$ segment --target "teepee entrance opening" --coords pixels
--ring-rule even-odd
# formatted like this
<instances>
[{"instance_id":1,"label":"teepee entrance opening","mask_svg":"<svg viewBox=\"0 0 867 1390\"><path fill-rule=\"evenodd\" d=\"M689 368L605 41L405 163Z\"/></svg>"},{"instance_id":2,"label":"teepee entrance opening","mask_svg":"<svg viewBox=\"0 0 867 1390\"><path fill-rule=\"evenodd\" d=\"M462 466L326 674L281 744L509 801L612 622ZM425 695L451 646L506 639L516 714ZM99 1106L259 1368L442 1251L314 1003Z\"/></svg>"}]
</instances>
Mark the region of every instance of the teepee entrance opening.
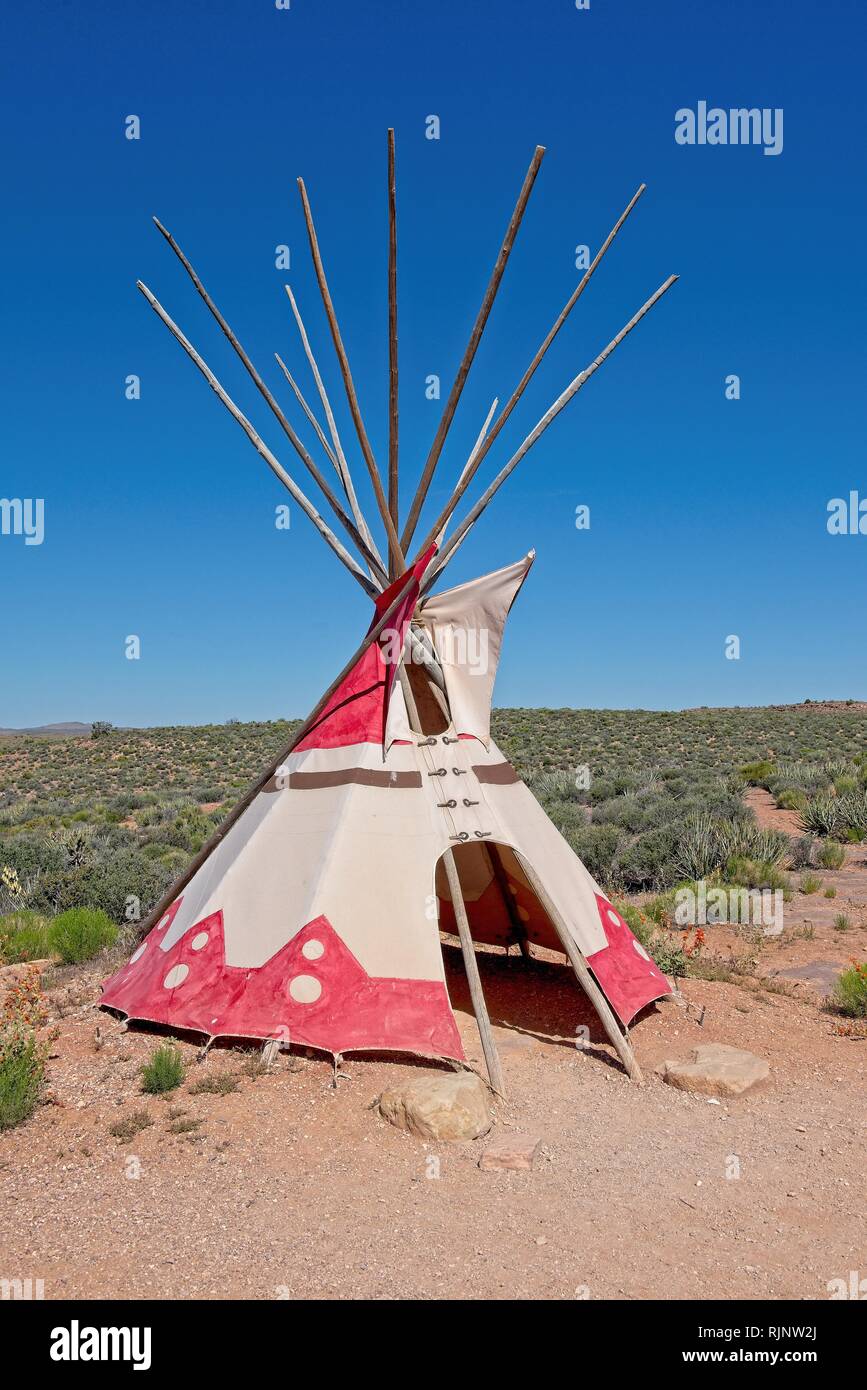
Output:
<instances>
[{"instance_id":1,"label":"teepee entrance opening","mask_svg":"<svg viewBox=\"0 0 867 1390\"><path fill-rule=\"evenodd\" d=\"M502 1073L482 989L473 941L509 946L515 941L528 956L530 941L565 954L581 988L592 1003L629 1076L639 1081L643 1078L631 1046L577 944L534 867L510 846L493 841L462 842L437 862L436 881L440 930L458 934L487 1068L494 1091L505 1095Z\"/></svg>"}]
</instances>

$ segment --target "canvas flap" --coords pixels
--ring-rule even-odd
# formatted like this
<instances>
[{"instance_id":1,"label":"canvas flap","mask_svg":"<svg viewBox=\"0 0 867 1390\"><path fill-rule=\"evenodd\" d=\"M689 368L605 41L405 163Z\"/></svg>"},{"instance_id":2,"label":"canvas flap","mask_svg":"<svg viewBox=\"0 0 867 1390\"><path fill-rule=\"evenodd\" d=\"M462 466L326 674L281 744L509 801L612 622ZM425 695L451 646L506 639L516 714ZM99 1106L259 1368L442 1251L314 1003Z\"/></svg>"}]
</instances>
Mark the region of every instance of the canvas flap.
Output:
<instances>
[{"instance_id":1,"label":"canvas flap","mask_svg":"<svg viewBox=\"0 0 867 1390\"><path fill-rule=\"evenodd\" d=\"M493 689L500 656L504 625L511 607L535 558L535 550L514 564L426 599L421 606L421 619L430 632L444 675L455 733L475 736L487 746L490 739L490 718Z\"/></svg>"}]
</instances>

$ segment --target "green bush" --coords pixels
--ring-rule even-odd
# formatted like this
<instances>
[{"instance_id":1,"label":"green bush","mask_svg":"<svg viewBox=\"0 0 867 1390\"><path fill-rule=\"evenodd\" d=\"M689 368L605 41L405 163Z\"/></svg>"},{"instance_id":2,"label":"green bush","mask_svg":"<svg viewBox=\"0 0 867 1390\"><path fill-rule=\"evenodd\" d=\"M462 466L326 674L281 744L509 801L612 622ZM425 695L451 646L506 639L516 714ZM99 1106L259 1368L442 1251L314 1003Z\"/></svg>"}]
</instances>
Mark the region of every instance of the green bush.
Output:
<instances>
[{"instance_id":1,"label":"green bush","mask_svg":"<svg viewBox=\"0 0 867 1390\"><path fill-rule=\"evenodd\" d=\"M102 910L80 907L71 909L57 916L50 925L49 936L51 947L65 964L80 963L93 957L101 950L115 943L119 930Z\"/></svg>"},{"instance_id":2,"label":"green bush","mask_svg":"<svg viewBox=\"0 0 867 1390\"><path fill-rule=\"evenodd\" d=\"M184 1075L184 1064L180 1053L174 1043L169 1042L159 1046L153 1051L149 1060L142 1068L142 1091L151 1094L158 1094L171 1091L180 1085Z\"/></svg>"},{"instance_id":3,"label":"green bush","mask_svg":"<svg viewBox=\"0 0 867 1390\"><path fill-rule=\"evenodd\" d=\"M818 891L821 886L821 881L817 875L808 872L803 874L800 879L799 884L800 891L806 895L810 895Z\"/></svg>"},{"instance_id":4,"label":"green bush","mask_svg":"<svg viewBox=\"0 0 867 1390\"><path fill-rule=\"evenodd\" d=\"M39 1100L44 1078L45 1050L32 1030L20 1028L9 1028L0 1034L0 1131L11 1128L23 1122L32 1114Z\"/></svg>"},{"instance_id":5,"label":"green bush","mask_svg":"<svg viewBox=\"0 0 867 1390\"><path fill-rule=\"evenodd\" d=\"M837 841L829 839L819 846L816 856L817 862L823 869L838 869L844 864L846 855L844 846Z\"/></svg>"},{"instance_id":6,"label":"green bush","mask_svg":"<svg viewBox=\"0 0 867 1390\"><path fill-rule=\"evenodd\" d=\"M762 760L742 766L739 770L741 776L749 785L767 787L768 780L774 775L777 769L773 762L766 760Z\"/></svg>"},{"instance_id":7,"label":"green bush","mask_svg":"<svg viewBox=\"0 0 867 1390\"><path fill-rule=\"evenodd\" d=\"M776 803L779 808L785 810L803 811L807 804L808 798L806 792L800 789L790 787L781 791L776 797Z\"/></svg>"},{"instance_id":8,"label":"green bush","mask_svg":"<svg viewBox=\"0 0 867 1390\"><path fill-rule=\"evenodd\" d=\"M741 856L734 856L727 862L725 874L727 882L738 886L753 889L781 890L785 893L791 891L791 885L787 876L776 864L765 861L751 859Z\"/></svg>"},{"instance_id":9,"label":"green bush","mask_svg":"<svg viewBox=\"0 0 867 1390\"><path fill-rule=\"evenodd\" d=\"M854 965L841 973L836 983L831 999L832 1007L844 1015L855 1018L867 1018L867 962Z\"/></svg>"},{"instance_id":10,"label":"green bush","mask_svg":"<svg viewBox=\"0 0 867 1390\"><path fill-rule=\"evenodd\" d=\"M27 908L0 918L0 963L20 963L45 958L51 955L48 921L39 914Z\"/></svg>"}]
</instances>

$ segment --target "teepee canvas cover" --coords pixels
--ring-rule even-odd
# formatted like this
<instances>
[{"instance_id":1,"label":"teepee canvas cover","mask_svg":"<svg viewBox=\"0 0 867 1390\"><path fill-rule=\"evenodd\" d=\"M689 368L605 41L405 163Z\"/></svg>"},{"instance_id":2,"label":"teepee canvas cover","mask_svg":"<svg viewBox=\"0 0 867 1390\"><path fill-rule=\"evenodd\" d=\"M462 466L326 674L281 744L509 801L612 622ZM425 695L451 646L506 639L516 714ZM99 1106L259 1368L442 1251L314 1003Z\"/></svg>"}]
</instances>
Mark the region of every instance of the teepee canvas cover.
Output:
<instances>
[{"instance_id":1,"label":"teepee canvas cover","mask_svg":"<svg viewBox=\"0 0 867 1390\"><path fill-rule=\"evenodd\" d=\"M379 644L374 644L334 695L319 720L262 790L124 967L106 986L103 1002L128 1016L212 1035L276 1038L339 1053L354 1049L388 1049L461 1059L464 1055L446 989L438 927L454 931L452 907L440 859L455 846L469 920L476 939L508 946L522 929L529 942L560 950L560 942L520 865L524 859L540 874L609 1002L624 1025L644 1005L668 992L668 983L490 737L490 696L506 613L532 562L530 556L517 564L440 595L421 609L421 621L439 650L454 658L443 665L452 720L444 731L432 737L411 732L402 694ZM397 628L403 636L418 585L413 582ZM503 882L492 865L490 846L502 862Z\"/></svg>"},{"instance_id":2,"label":"teepee canvas cover","mask_svg":"<svg viewBox=\"0 0 867 1390\"><path fill-rule=\"evenodd\" d=\"M509 256L544 152L534 154L402 531L398 513L396 257L393 132L389 132L389 466L387 499L359 407L325 274L306 190L299 184L314 267L359 443L389 543L385 562L361 512L337 426L293 293L286 288L327 422L328 437L280 358L279 364L336 473L343 499L324 477L174 239L157 224L356 549L358 560L348 551L149 290L138 286L256 449L375 605L373 619L363 642L293 739L226 819L144 922L140 946L105 987L102 1004L126 1016L215 1037L275 1039L331 1052L381 1049L464 1060L446 985L439 930L457 931L491 1082L503 1090L472 941L531 950L532 943L564 952L631 1076L641 1076L623 1029L642 1007L669 991L668 983L490 737L491 700L506 619L534 557L436 595L431 588L496 492L554 419L675 280L671 276L556 400L449 537L450 518L549 347L642 192L642 185L612 229L499 415L496 400L452 494L414 558L409 550L430 483Z\"/></svg>"}]
</instances>

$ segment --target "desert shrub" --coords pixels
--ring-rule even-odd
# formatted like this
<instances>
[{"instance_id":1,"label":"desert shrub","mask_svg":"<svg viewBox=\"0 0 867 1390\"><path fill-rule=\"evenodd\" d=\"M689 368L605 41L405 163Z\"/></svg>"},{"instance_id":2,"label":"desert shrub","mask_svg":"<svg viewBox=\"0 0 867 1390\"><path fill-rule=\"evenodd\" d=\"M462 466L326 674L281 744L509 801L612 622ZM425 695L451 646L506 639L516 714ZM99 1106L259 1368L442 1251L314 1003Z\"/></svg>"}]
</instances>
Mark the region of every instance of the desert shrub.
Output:
<instances>
[{"instance_id":1,"label":"desert shrub","mask_svg":"<svg viewBox=\"0 0 867 1390\"><path fill-rule=\"evenodd\" d=\"M808 799L806 792L797 788L790 787L782 790L776 796L776 803L779 809L801 811L806 807Z\"/></svg>"},{"instance_id":2,"label":"desert shrub","mask_svg":"<svg viewBox=\"0 0 867 1390\"><path fill-rule=\"evenodd\" d=\"M823 895L826 899L834 899L837 895L837 890L835 886L832 885L825 888Z\"/></svg>"},{"instance_id":3,"label":"desert shrub","mask_svg":"<svg viewBox=\"0 0 867 1390\"><path fill-rule=\"evenodd\" d=\"M867 838L867 789L861 790L852 790L839 797L839 823L850 840L858 842Z\"/></svg>"},{"instance_id":4,"label":"desert shrub","mask_svg":"<svg viewBox=\"0 0 867 1390\"><path fill-rule=\"evenodd\" d=\"M175 1089L180 1085L184 1075L184 1064L180 1052L172 1041L155 1048L149 1060L142 1068L142 1090L147 1093L156 1094L168 1092Z\"/></svg>"},{"instance_id":5,"label":"desert shrub","mask_svg":"<svg viewBox=\"0 0 867 1390\"><path fill-rule=\"evenodd\" d=\"M685 824L675 855L678 875L685 878L702 879L710 875L720 862L720 845L718 824L711 815L704 813L693 817Z\"/></svg>"},{"instance_id":6,"label":"desert shrub","mask_svg":"<svg viewBox=\"0 0 867 1390\"><path fill-rule=\"evenodd\" d=\"M796 870L809 868L814 862L815 844L811 836L801 836L790 843L788 860L790 867Z\"/></svg>"},{"instance_id":7,"label":"desert shrub","mask_svg":"<svg viewBox=\"0 0 867 1390\"><path fill-rule=\"evenodd\" d=\"M829 839L820 845L816 853L816 858L818 865L825 869L839 869L845 862L846 854L844 846L837 841Z\"/></svg>"},{"instance_id":8,"label":"desert shrub","mask_svg":"<svg viewBox=\"0 0 867 1390\"><path fill-rule=\"evenodd\" d=\"M237 1078L230 1072L224 1071L203 1076L189 1087L189 1094L216 1094L220 1095L232 1093L239 1089Z\"/></svg>"},{"instance_id":9,"label":"desert shrub","mask_svg":"<svg viewBox=\"0 0 867 1390\"><path fill-rule=\"evenodd\" d=\"M57 916L51 924L49 935L51 947L65 964L80 963L93 957L101 950L113 944L117 938L117 928L102 910L89 908L73 908Z\"/></svg>"},{"instance_id":10,"label":"desert shrub","mask_svg":"<svg viewBox=\"0 0 867 1390\"><path fill-rule=\"evenodd\" d=\"M821 881L818 876L812 873L805 873L800 877L799 886L801 892L806 895L810 895L818 891L821 886Z\"/></svg>"},{"instance_id":11,"label":"desert shrub","mask_svg":"<svg viewBox=\"0 0 867 1390\"><path fill-rule=\"evenodd\" d=\"M567 841L584 863L591 875L601 883L607 883L610 877L611 869L621 837L616 827L608 826L595 826L590 824L566 829L563 833Z\"/></svg>"},{"instance_id":12,"label":"desert shrub","mask_svg":"<svg viewBox=\"0 0 867 1390\"><path fill-rule=\"evenodd\" d=\"M830 999L831 1006L844 1015L855 1018L867 1018L867 963L862 962L847 969L839 976Z\"/></svg>"},{"instance_id":13,"label":"desert shrub","mask_svg":"<svg viewBox=\"0 0 867 1390\"><path fill-rule=\"evenodd\" d=\"M29 909L23 909L0 918L0 963L19 963L47 958L51 953L48 921L41 915Z\"/></svg>"},{"instance_id":14,"label":"desert shrub","mask_svg":"<svg viewBox=\"0 0 867 1390\"><path fill-rule=\"evenodd\" d=\"M800 814L804 828L810 833L817 836L832 836L837 833L840 825L840 817L839 798L823 793L808 799Z\"/></svg>"},{"instance_id":15,"label":"desert shrub","mask_svg":"<svg viewBox=\"0 0 867 1390\"><path fill-rule=\"evenodd\" d=\"M748 785L759 786L767 788L768 780L776 773L776 766L772 761L763 760L741 766L739 770L741 776Z\"/></svg>"},{"instance_id":16,"label":"desert shrub","mask_svg":"<svg viewBox=\"0 0 867 1390\"><path fill-rule=\"evenodd\" d=\"M138 1133L152 1125L153 1121L147 1110L141 1108L130 1113L114 1123L109 1128L109 1134L121 1141L129 1141Z\"/></svg>"},{"instance_id":17,"label":"desert shrub","mask_svg":"<svg viewBox=\"0 0 867 1390\"><path fill-rule=\"evenodd\" d=\"M838 913L835 917L833 923L834 930L843 933L851 930L851 922L847 915L843 913Z\"/></svg>"},{"instance_id":18,"label":"desert shrub","mask_svg":"<svg viewBox=\"0 0 867 1390\"><path fill-rule=\"evenodd\" d=\"M775 863L751 859L737 855L731 857L726 865L725 876L728 883L743 887L757 889L781 890L787 894L792 890L788 877Z\"/></svg>"},{"instance_id":19,"label":"desert shrub","mask_svg":"<svg viewBox=\"0 0 867 1390\"><path fill-rule=\"evenodd\" d=\"M682 877L676 862L676 853L683 828L681 824L673 823L660 829L647 831L621 847L612 864L611 871L614 881L626 891L639 891L643 889L665 889Z\"/></svg>"},{"instance_id":20,"label":"desert shrub","mask_svg":"<svg viewBox=\"0 0 867 1390\"><path fill-rule=\"evenodd\" d=\"M0 1031L0 1131L12 1128L30 1117L38 1103L44 1079L45 1047L38 1041L34 1030L12 1025Z\"/></svg>"}]
</instances>

